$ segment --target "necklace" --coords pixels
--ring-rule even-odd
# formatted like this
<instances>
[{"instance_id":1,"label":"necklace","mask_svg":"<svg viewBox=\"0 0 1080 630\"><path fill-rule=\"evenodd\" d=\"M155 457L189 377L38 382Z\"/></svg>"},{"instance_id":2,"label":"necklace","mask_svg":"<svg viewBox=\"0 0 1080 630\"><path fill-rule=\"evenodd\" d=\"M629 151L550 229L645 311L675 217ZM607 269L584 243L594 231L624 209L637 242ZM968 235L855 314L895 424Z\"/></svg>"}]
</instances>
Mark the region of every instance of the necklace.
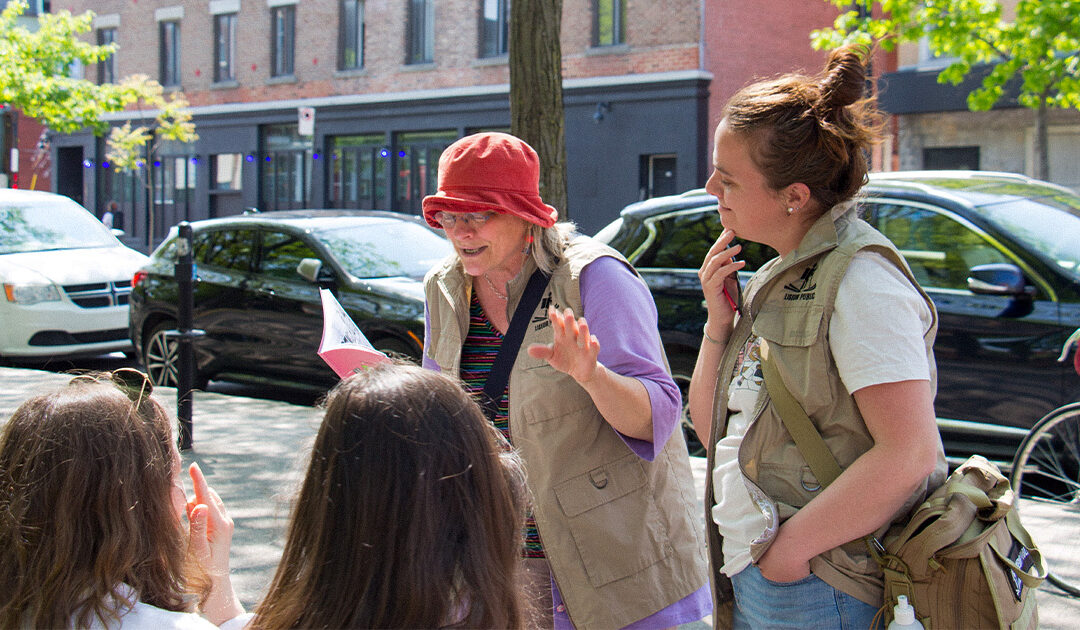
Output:
<instances>
[{"instance_id":1,"label":"necklace","mask_svg":"<svg viewBox=\"0 0 1080 630\"><path fill-rule=\"evenodd\" d=\"M495 296L501 300L505 301L509 300L507 294L500 292L496 287L494 283L490 279L486 272L483 276L491 290L495 295Z\"/></svg>"}]
</instances>

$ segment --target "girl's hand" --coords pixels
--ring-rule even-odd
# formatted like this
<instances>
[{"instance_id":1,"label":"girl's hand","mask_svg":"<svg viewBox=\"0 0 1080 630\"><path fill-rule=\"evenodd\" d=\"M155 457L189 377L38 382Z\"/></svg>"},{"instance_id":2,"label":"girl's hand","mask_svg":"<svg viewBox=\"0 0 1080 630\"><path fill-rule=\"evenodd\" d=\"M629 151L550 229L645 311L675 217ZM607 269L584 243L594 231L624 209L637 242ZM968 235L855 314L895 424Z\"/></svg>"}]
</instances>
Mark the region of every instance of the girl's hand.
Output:
<instances>
[{"instance_id":1,"label":"girl's hand","mask_svg":"<svg viewBox=\"0 0 1080 630\"><path fill-rule=\"evenodd\" d=\"M745 261L735 261L735 256L743 250L740 244L731 245L735 237L733 230L725 229L707 253L698 274L704 294L709 320L721 325L730 324L734 319L735 310L732 306L733 299L738 295L738 284L737 271L745 267Z\"/></svg>"},{"instance_id":2,"label":"girl's hand","mask_svg":"<svg viewBox=\"0 0 1080 630\"><path fill-rule=\"evenodd\" d=\"M529 355L535 358L545 359L553 368L569 375L582 385L586 384L596 376L599 365L597 361L600 346L596 337L590 334L587 321L583 318L575 318L571 309L567 308L561 313L549 306L548 316L554 330L554 340L552 344L531 344L528 349Z\"/></svg>"},{"instance_id":3,"label":"girl's hand","mask_svg":"<svg viewBox=\"0 0 1080 630\"><path fill-rule=\"evenodd\" d=\"M204 569L209 572L212 579L229 575L229 556L234 527L234 523L227 513L223 502L216 492L208 484L197 463L192 463L189 468L195 496L186 504L189 523L189 544L195 557Z\"/></svg>"}]
</instances>

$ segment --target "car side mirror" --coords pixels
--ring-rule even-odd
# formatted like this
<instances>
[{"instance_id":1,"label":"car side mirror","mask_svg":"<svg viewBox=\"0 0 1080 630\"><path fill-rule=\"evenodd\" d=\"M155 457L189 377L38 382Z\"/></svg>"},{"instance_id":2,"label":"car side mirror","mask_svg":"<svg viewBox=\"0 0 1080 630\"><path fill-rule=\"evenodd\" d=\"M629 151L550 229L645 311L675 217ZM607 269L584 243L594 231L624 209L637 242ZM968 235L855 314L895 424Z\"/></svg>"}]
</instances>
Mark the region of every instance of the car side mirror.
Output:
<instances>
[{"instance_id":1,"label":"car side mirror","mask_svg":"<svg viewBox=\"0 0 1080 630\"><path fill-rule=\"evenodd\" d=\"M1035 291L1034 287L1028 285L1021 269L1013 263L991 263L976 266L971 268L967 280L967 287L973 293L980 295L987 295L1002 296L1018 298L1023 297L1030 298L1034 296Z\"/></svg>"},{"instance_id":2,"label":"car side mirror","mask_svg":"<svg viewBox=\"0 0 1080 630\"><path fill-rule=\"evenodd\" d=\"M323 266L323 262L315 258L304 258L298 264L296 270L299 275L310 282L322 284L334 282L335 278L334 274L332 270Z\"/></svg>"}]
</instances>

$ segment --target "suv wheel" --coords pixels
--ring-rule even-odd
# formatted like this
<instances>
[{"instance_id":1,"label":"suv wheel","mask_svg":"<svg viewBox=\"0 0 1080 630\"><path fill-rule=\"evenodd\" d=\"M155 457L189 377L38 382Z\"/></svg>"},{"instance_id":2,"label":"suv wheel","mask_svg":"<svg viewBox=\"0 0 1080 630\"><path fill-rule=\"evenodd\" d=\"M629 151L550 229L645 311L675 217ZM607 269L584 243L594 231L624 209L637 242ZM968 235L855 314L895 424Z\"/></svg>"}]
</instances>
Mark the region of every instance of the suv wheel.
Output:
<instances>
[{"instance_id":1,"label":"suv wheel","mask_svg":"<svg viewBox=\"0 0 1080 630\"><path fill-rule=\"evenodd\" d=\"M178 342L168 338L167 333L177 327L176 321L164 320L155 325L144 339L142 363L145 369L155 387L178 387ZM208 381L199 374L196 368L192 384L194 389L204 389Z\"/></svg>"}]
</instances>

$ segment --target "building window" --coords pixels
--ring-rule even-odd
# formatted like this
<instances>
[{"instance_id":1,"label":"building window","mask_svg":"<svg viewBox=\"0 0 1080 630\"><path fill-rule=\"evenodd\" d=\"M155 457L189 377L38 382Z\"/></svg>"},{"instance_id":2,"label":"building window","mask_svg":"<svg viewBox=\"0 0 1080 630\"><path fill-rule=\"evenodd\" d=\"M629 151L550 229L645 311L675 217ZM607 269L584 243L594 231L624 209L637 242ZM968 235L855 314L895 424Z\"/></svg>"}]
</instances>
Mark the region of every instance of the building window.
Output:
<instances>
[{"instance_id":1,"label":"building window","mask_svg":"<svg viewBox=\"0 0 1080 630\"><path fill-rule=\"evenodd\" d=\"M382 133L351 136L339 136L332 138L333 151L331 155L330 192L331 206L337 208L353 208L386 209L390 208L387 192L387 184L389 172L389 150L385 145L385 137Z\"/></svg>"},{"instance_id":2,"label":"building window","mask_svg":"<svg viewBox=\"0 0 1080 630\"><path fill-rule=\"evenodd\" d=\"M437 188L438 161L443 151L459 137L455 131L434 131L432 132L411 132L398 135L393 170L396 177L395 186L395 198L393 210L413 214L421 214L421 204L423 197L435 193Z\"/></svg>"},{"instance_id":3,"label":"building window","mask_svg":"<svg viewBox=\"0 0 1080 630\"><path fill-rule=\"evenodd\" d=\"M593 41L593 46L608 46L622 44L625 40L625 0L594 0Z\"/></svg>"},{"instance_id":4,"label":"building window","mask_svg":"<svg viewBox=\"0 0 1080 630\"><path fill-rule=\"evenodd\" d=\"M23 16L38 16L50 13L51 9L50 8L51 3L50 0L28 0L28 6ZM6 0L0 4L0 9L5 8L8 3Z\"/></svg>"},{"instance_id":5,"label":"building window","mask_svg":"<svg viewBox=\"0 0 1080 630\"><path fill-rule=\"evenodd\" d=\"M271 17L271 37L272 61L271 76L277 77L294 75L295 15L295 5L273 7Z\"/></svg>"},{"instance_id":6,"label":"building window","mask_svg":"<svg viewBox=\"0 0 1080 630\"><path fill-rule=\"evenodd\" d=\"M508 29L510 0L482 0L482 10L480 30L480 57L494 57L506 55L508 51Z\"/></svg>"},{"instance_id":7,"label":"building window","mask_svg":"<svg viewBox=\"0 0 1080 630\"><path fill-rule=\"evenodd\" d=\"M214 82L236 81L235 69L235 58L237 13L225 13L214 16L215 65L214 74Z\"/></svg>"},{"instance_id":8,"label":"building window","mask_svg":"<svg viewBox=\"0 0 1080 630\"><path fill-rule=\"evenodd\" d=\"M180 86L180 24L176 21L161 21L159 25L159 73L161 86Z\"/></svg>"},{"instance_id":9,"label":"building window","mask_svg":"<svg viewBox=\"0 0 1080 630\"><path fill-rule=\"evenodd\" d=\"M364 0L341 0L339 22L340 28L339 37L338 70L355 70L363 67L364 63L363 55L364 43Z\"/></svg>"},{"instance_id":10,"label":"building window","mask_svg":"<svg viewBox=\"0 0 1080 630\"><path fill-rule=\"evenodd\" d=\"M310 207L310 193L312 168L315 157L313 145L313 136L300 136L297 124L268 125L261 129L261 147L259 177L260 188L258 207L263 210L296 209Z\"/></svg>"},{"instance_id":11,"label":"building window","mask_svg":"<svg viewBox=\"0 0 1080 630\"><path fill-rule=\"evenodd\" d=\"M114 53L98 62L98 84L112 83L116 83L115 53ZM117 28L102 28L97 30L97 45L102 46L113 44L116 42Z\"/></svg>"},{"instance_id":12,"label":"building window","mask_svg":"<svg viewBox=\"0 0 1080 630\"><path fill-rule=\"evenodd\" d=\"M923 148L923 168L929 170L949 170L953 169L970 170L979 170L980 152L978 146L963 146L960 147Z\"/></svg>"},{"instance_id":13,"label":"building window","mask_svg":"<svg viewBox=\"0 0 1080 630\"><path fill-rule=\"evenodd\" d=\"M211 180L210 185L212 190L223 191L237 191L242 189L242 175L244 156L238 153L230 153L226 154L214 154L211 159Z\"/></svg>"},{"instance_id":14,"label":"building window","mask_svg":"<svg viewBox=\"0 0 1080 630\"><path fill-rule=\"evenodd\" d=\"M406 64L432 63L433 59L434 21L434 0L409 0L409 10Z\"/></svg>"}]
</instances>

